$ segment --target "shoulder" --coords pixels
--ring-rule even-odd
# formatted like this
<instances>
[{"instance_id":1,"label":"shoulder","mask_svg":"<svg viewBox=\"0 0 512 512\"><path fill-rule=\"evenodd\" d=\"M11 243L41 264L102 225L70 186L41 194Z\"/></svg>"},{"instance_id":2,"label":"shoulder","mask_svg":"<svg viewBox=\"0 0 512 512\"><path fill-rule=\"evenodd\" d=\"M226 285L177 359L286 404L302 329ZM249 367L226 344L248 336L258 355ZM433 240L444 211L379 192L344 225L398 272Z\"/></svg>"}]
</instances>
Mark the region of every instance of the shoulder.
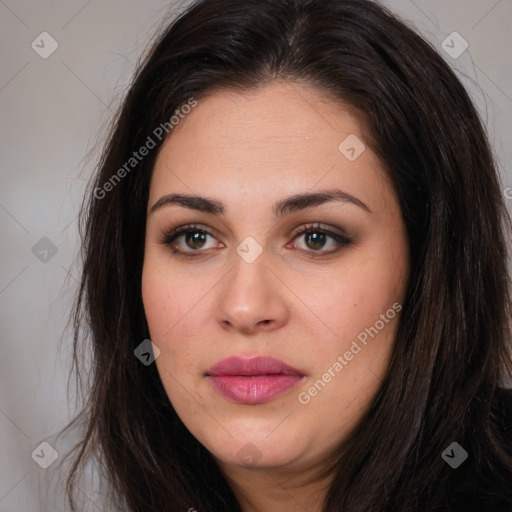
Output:
<instances>
[{"instance_id":1,"label":"shoulder","mask_svg":"<svg viewBox=\"0 0 512 512\"><path fill-rule=\"evenodd\" d=\"M512 389L499 388L496 392L492 405L491 426L495 435L495 441L490 440L481 433L476 433L469 424L468 430L471 434L465 442L468 454L466 461L456 469L450 469L450 474L448 480L450 484L450 490L446 505L438 511L455 512L512 512ZM507 455L510 461L508 465L503 460ZM504 454L500 458L499 453Z\"/></svg>"}]
</instances>

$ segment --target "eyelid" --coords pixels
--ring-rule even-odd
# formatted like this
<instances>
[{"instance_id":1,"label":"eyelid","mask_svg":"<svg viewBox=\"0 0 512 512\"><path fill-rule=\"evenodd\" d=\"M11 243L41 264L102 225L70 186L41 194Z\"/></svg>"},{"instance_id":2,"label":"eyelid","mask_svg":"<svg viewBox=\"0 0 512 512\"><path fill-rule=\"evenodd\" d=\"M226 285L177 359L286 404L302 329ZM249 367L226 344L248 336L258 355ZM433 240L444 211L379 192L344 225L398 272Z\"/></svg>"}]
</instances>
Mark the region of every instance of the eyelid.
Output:
<instances>
[{"instance_id":1,"label":"eyelid","mask_svg":"<svg viewBox=\"0 0 512 512\"><path fill-rule=\"evenodd\" d=\"M332 236L335 236L346 239L348 242L350 239L349 235L345 231L340 228L328 225L319 221L312 221L314 222L307 223L299 227L290 234L291 238L296 238L297 236L309 231L318 230Z\"/></svg>"}]
</instances>

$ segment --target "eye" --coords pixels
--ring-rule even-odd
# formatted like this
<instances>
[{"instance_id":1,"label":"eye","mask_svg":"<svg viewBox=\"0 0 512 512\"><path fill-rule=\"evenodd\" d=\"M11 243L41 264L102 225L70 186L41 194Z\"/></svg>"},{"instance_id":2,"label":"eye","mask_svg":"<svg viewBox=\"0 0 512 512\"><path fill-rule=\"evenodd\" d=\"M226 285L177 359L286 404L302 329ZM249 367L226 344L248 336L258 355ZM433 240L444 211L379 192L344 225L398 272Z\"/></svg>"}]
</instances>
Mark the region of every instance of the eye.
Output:
<instances>
[{"instance_id":1,"label":"eye","mask_svg":"<svg viewBox=\"0 0 512 512\"><path fill-rule=\"evenodd\" d=\"M301 251L309 253L313 257L323 256L335 253L345 246L351 243L351 240L346 236L321 227L319 223L312 225L308 225L294 234L292 241L286 247L299 248ZM208 247L208 238L216 240L208 230L196 225L189 225L180 227L164 235L160 242L161 244L172 247L173 254L177 254L189 257L199 256L211 249L225 246L221 243L211 243ZM297 244L296 240L302 237L304 238L304 244Z\"/></svg>"},{"instance_id":2,"label":"eye","mask_svg":"<svg viewBox=\"0 0 512 512\"><path fill-rule=\"evenodd\" d=\"M347 236L322 228L320 224L315 224L313 225L309 225L294 235L294 240L296 240L303 236L303 247L298 247L305 252L320 253L318 254L312 254L312 256L319 256L336 253L343 247L351 243L351 241ZM301 245L293 241L293 246Z\"/></svg>"},{"instance_id":3,"label":"eye","mask_svg":"<svg viewBox=\"0 0 512 512\"><path fill-rule=\"evenodd\" d=\"M206 229L203 229L198 226L193 225L191 226L184 226L176 229L165 235L160 243L174 247L173 253L183 253L188 256L197 256L193 253L203 252L207 249L213 248L217 245L213 244L212 246L208 247L207 243L208 237L215 239Z\"/></svg>"}]
</instances>

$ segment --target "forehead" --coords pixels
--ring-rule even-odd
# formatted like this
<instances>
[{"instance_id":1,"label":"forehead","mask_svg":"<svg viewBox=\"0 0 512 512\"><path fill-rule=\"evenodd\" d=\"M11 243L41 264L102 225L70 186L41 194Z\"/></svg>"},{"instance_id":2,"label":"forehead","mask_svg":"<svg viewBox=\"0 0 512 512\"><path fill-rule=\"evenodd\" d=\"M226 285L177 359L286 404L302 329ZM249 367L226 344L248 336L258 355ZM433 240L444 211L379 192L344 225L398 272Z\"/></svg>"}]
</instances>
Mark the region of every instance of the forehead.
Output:
<instances>
[{"instance_id":1,"label":"forehead","mask_svg":"<svg viewBox=\"0 0 512 512\"><path fill-rule=\"evenodd\" d=\"M385 178L380 162L367 146L356 160L350 161L340 150L340 143L348 139L364 142L363 127L354 113L341 102L308 85L283 82L273 82L263 87L250 91L218 90L199 100L197 105L180 122L163 145L156 160L151 186L151 199L156 201L158 193L176 192L218 195L224 193L240 197L255 194L265 198L272 190L279 189L280 195L297 193L316 188L328 188L343 185L349 193L367 195L369 188L384 186Z\"/></svg>"}]
</instances>

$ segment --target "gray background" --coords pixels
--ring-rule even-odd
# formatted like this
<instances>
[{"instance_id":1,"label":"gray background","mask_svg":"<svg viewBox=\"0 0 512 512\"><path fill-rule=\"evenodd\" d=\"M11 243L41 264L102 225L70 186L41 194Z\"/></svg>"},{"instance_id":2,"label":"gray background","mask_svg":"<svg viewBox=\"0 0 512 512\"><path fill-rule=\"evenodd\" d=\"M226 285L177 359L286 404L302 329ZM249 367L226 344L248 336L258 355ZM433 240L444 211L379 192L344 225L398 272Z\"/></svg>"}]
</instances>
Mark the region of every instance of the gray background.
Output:
<instances>
[{"instance_id":1,"label":"gray background","mask_svg":"<svg viewBox=\"0 0 512 512\"><path fill-rule=\"evenodd\" d=\"M64 510L63 504L47 505L48 493L59 494L59 487L48 492L45 477L56 464L44 471L30 455L44 441L53 442L54 436L73 413L73 386L69 406L66 388L70 362L71 337L65 326L76 288L79 273L76 264L78 247L77 215L85 183L92 172L107 122L125 92L135 65L154 31L169 12L178 12L187 2L171 3L161 0L88 0L56 0L41 2L22 0L0 0L0 116L0 184L0 320L1 324L0 387L0 512ZM456 70L472 94L486 124L499 160L503 192L512 210L512 118L512 70L510 52L512 45L512 0L388 0L383 3L410 21L433 43ZM454 30L470 44L459 58L451 58L440 45ZM39 35L46 30L58 43L58 49L45 60L30 46L34 40L42 46ZM101 510L99 501L89 494L91 510Z\"/></svg>"}]
</instances>

